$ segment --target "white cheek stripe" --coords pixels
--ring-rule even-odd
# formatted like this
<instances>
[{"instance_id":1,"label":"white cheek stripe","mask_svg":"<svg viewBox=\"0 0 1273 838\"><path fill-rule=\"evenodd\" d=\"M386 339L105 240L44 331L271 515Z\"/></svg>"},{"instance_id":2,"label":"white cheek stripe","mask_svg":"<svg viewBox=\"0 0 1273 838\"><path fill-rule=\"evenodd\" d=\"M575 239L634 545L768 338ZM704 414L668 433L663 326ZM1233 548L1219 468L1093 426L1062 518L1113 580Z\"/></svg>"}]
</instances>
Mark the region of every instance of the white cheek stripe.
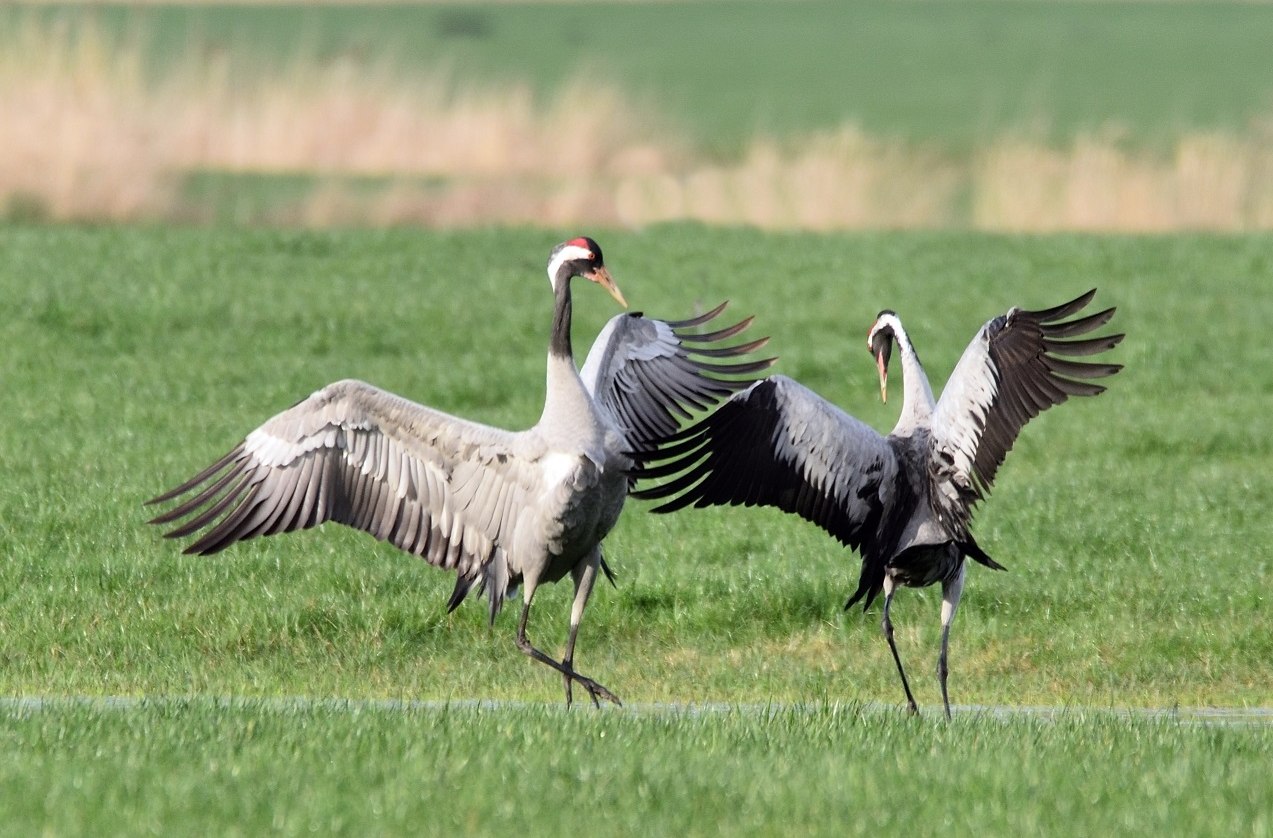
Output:
<instances>
[{"instance_id":1,"label":"white cheek stripe","mask_svg":"<svg viewBox=\"0 0 1273 838\"><path fill-rule=\"evenodd\" d=\"M574 245L569 245L564 247L557 253L548 266L547 272L551 282L556 275L562 263L578 260L590 260L594 257L590 249Z\"/></svg>"}]
</instances>

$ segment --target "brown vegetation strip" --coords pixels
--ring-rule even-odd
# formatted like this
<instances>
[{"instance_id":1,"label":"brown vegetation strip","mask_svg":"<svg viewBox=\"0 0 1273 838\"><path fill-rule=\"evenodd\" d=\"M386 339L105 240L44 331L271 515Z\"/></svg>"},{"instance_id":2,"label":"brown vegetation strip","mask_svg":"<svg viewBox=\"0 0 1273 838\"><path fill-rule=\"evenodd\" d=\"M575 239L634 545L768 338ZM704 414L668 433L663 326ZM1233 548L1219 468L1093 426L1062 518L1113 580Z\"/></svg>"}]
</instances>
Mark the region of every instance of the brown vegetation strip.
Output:
<instances>
[{"instance_id":1,"label":"brown vegetation strip","mask_svg":"<svg viewBox=\"0 0 1273 838\"><path fill-rule=\"evenodd\" d=\"M1012 135L965 155L870 137L852 127L783 142L757 137L736 160L715 160L678 139L661 116L636 106L618 91L580 82L541 102L527 87L461 88L443 72L414 78L352 58L245 76L222 55L197 54L159 79L146 77L140 48L106 39L95 29L39 24L30 20L0 40L0 215L64 219L208 219L217 209L182 186L193 172L313 176L305 190L249 205L240 221L306 225L369 224L475 225L488 223L637 225L680 219L777 229L935 228L1138 231L1267 229L1273 227L1273 120L1240 136L1205 134L1182 137L1167 154L1130 150L1114 136L1085 136L1064 149ZM586 92L587 110L572 107Z\"/></svg>"}]
</instances>

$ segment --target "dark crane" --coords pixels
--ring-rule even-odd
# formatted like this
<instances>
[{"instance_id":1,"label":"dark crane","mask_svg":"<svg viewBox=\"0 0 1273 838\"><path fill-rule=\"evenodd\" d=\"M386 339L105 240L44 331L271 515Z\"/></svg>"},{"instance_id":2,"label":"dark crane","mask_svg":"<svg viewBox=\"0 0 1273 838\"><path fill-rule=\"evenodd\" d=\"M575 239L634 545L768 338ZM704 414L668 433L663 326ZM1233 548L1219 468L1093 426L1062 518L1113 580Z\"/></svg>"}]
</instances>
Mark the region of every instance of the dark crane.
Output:
<instances>
[{"instance_id":1,"label":"dark crane","mask_svg":"<svg viewBox=\"0 0 1273 838\"><path fill-rule=\"evenodd\" d=\"M1073 361L1070 357L1094 355L1116 347L1123 334L1077 339L1110 321L1114 308L1069 321L1093 299L1095 289L1067 303L1041 312L1013 308L985 324L964 352L939 400L935 399L918 357L896 313L881 311L868 333L867 345L877 364L882 397L886 399L888 363L895 342L901 357L904 393L900 419L886 437L788 377L772 375L735 394L714 413L670 438L637 474L642 478L675 478L636 493L637 498L668 499L655 512L713 505L773 506L813 522L862 555L859 584L844 608L864 599L864 609L884 591L882 627L900 675L910 711L918 711L895 644L889 610L896 587L942 584L942 636L938 670L946 716L951 715L947 689L949 631L965 581L965 558L1002 570L976 543L969 529L974 507L988 493L996 472L1025 423L1042 411L1073 396L1095 396L1106 388L1088 381L1117 373L1121 365Z\"/></svg>"}]
</instances>

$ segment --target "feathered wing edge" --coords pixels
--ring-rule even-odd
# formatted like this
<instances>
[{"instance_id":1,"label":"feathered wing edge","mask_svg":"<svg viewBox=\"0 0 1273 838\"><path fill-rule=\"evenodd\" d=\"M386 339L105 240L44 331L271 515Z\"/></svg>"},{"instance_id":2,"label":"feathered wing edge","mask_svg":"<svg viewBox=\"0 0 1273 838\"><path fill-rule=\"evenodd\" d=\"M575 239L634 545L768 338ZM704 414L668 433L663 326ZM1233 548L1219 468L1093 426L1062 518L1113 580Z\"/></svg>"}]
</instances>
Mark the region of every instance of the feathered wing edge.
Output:
<instances>
[{"instance_id":1,"label":"feathered wing edge","mask_svg":"<svg viewBox=\"0 0 1273 838\"><path fill-rule=\"evenodd\" d=\"M666 501L652 511L671 512L691 505L700 508L712 505L771 506L813 522L846 545L860 550L865 538L873 536L891 499L898 467L895 454L883 436L786 376L773 376L757 382L729 399L708 417L672 436L635 472L638 479L672 478L667 482L633 492L633 497Z\"/></svg>"},{"instance_id":2,"label":"feathered wing edge","mask_svg":"<svg viewBox=\"0 0 1273 838\"><path fill-rule=\"evenodd\" d=\"M965 523L973 505L987 495L996 473L1024 425L1039 413L1074 396L1096 396L1107 388L1089 380L1111 376L1123 368L1121 364L1081 362L1070 359L1094 355L1114 348L1125 338L1124 333L1068 341L1107 324L1117 310L1113 307L1078 319L1066 320L1086 307L1097 293L1095 288L1067 303L1040 311L1013 310L986 323L965 351L940 397L933 423L933 473L950 481L957 491Z\"/></svg>"},{"instance_id":3,"label":"feathered wing edge","mask_svg":"<svg viewBox=\"0 0 1273 838\"><path fill-rule=\"evenodd\" d=\"M523 501L520 477L486 465L515 463L515 457L500 457L513 445L517 435L445 415L358 381L333 383L266 422L218 461L178 486L147 502L158 505L190 494L182 502L149 520L156 525L178 523L164 536L179 539L204 530L183 552L210 555L248 538L309 528L330 520L362 530L458 575L448 608L455 609L474 585L487 591L492 620L502 604L510 573L501 546ZM432 448L421 440L433 438Z\"/></svg>"},{"instance_id":4,"label":"feathered wing edge","mask_svg":"<svg viewBox=\"0 0 1273 838\"><path fill-rule=\"evenodd\" d=\"M764 379L730 398L714 413L670 438L636 474L640 479L671 479L633 493L636 498L666 501L652 511L665 513L691 506L727 505L770 506L812 522L863 557L858 587L845 607L865 596L867 607L881 588L885 563L893 546L882 541L879 535L914 512L906 500L915 496L901 483L906 480L893 445L884 436L792 379L778 375Z\"/></svg>"},{"instance_id":5,"label":"feathered wing edge","mask_svg":"<svg viewBox=\"0 0 1273 838\"><path fill-rule=\"evenodd\" d=\"M623 435L625 449L634 456L654 449L660 442L676 432L681 424L717 404L720 400L755 382L750 376L771 366L777 359L739 360L769 343L766 337L728 346L727 342L748 328L755 318L748 317L733 325L704 333L700 328L716 318L728 305L727 301L697 317L675 321L664 321L646 317L640 313L620 314L609 321L592 346L580 374L597 403Z\"/></svg>"}]
</instances>

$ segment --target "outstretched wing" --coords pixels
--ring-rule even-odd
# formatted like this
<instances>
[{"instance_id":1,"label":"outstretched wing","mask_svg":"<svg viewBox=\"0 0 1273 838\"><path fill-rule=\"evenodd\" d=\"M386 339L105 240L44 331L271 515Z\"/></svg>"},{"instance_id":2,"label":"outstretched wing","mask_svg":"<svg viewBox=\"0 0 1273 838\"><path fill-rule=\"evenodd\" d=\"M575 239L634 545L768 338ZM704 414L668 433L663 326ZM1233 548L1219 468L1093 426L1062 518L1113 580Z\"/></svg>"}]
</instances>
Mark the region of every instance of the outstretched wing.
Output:
<instances>
[{"instance_id":1,"label":"outstretched wing","mask_svg":"<svg viewBox=\"0 0 1273 838\"><path fill-rule=\"evenodd\" d=\"M1113 307L1085 317L1065 321L1088 305L1096 293L1096 288L1067 303L1043 311L1026 311L1016 308L986 323L963 353L938 402L932 422L930 470L938 496L946 501L949 511L966 526L974 504L988 493L996 472L1024 425L1039 413L1074 396L1095 396L1106 389L1087 380L1113 375L1123 367L1117 364L1077 362L1069 358L1096 354L1114 348L1125 336L1121 334L1073 340L1106 324L1116 312Z\"/></svg>"},{"instance_id":2,"label":"outstretched wing","mask_svg":"<svg viewBox=\"0 0 1273 838\"><path fill-rule=\"evenodd\" d=\"M682 422L693 418L694 412L707 409L726 396L752 383L751 379L730 378L725 376L745 376L767 368L776 360L740 361L736 359L767 344L768 337L732 346L722 344L749 327L752 316L724 329L703 333L697 329L720 315L727 302L700 316L682 321L665 321L648 318L639 313L624 314L611 318L595 341L580 372L585 386L622 436L625 449L636 454L650 449L659 441L676 432Z\"/></svg>"},{"instance_id":3,"label":"outstretched wing","mask_svg":"<svg viewBox=\"0 0 1273 838\"><path fill-rule=\"evenodd\" d=\"M728 505L771 506L800 516L818 525L846 545L861 550L864 541L873 541L883 516L893 504L900 464L884 436L786 376L771 376L734 395L711 415L678 434L635 473L639 479L673 477L669 482L634 492L635 498L669 499L653 511L668 512L688 506Z\"/></svg>"},{"instance_id":4,"label":"outstretched wing","mask_svg":"<svg viewBox=\"0 0 1273 838\"><path fill-rule=\"evenodd\" d=\"M263 424L221 459L184 483L148 502L161 504L193 491L193 495L149 522L156 524L180 523L165 535L175 539L202 531L185 553L210 555L248 538L305 529L330 520L356 528L460 575L449 607L455 608L474 583L488 586L493 616L502 601L509 576L504 552L535 481L533 438L469 422L416 404L357 380L332 383Z\"/></svg>"}]
</instances>

